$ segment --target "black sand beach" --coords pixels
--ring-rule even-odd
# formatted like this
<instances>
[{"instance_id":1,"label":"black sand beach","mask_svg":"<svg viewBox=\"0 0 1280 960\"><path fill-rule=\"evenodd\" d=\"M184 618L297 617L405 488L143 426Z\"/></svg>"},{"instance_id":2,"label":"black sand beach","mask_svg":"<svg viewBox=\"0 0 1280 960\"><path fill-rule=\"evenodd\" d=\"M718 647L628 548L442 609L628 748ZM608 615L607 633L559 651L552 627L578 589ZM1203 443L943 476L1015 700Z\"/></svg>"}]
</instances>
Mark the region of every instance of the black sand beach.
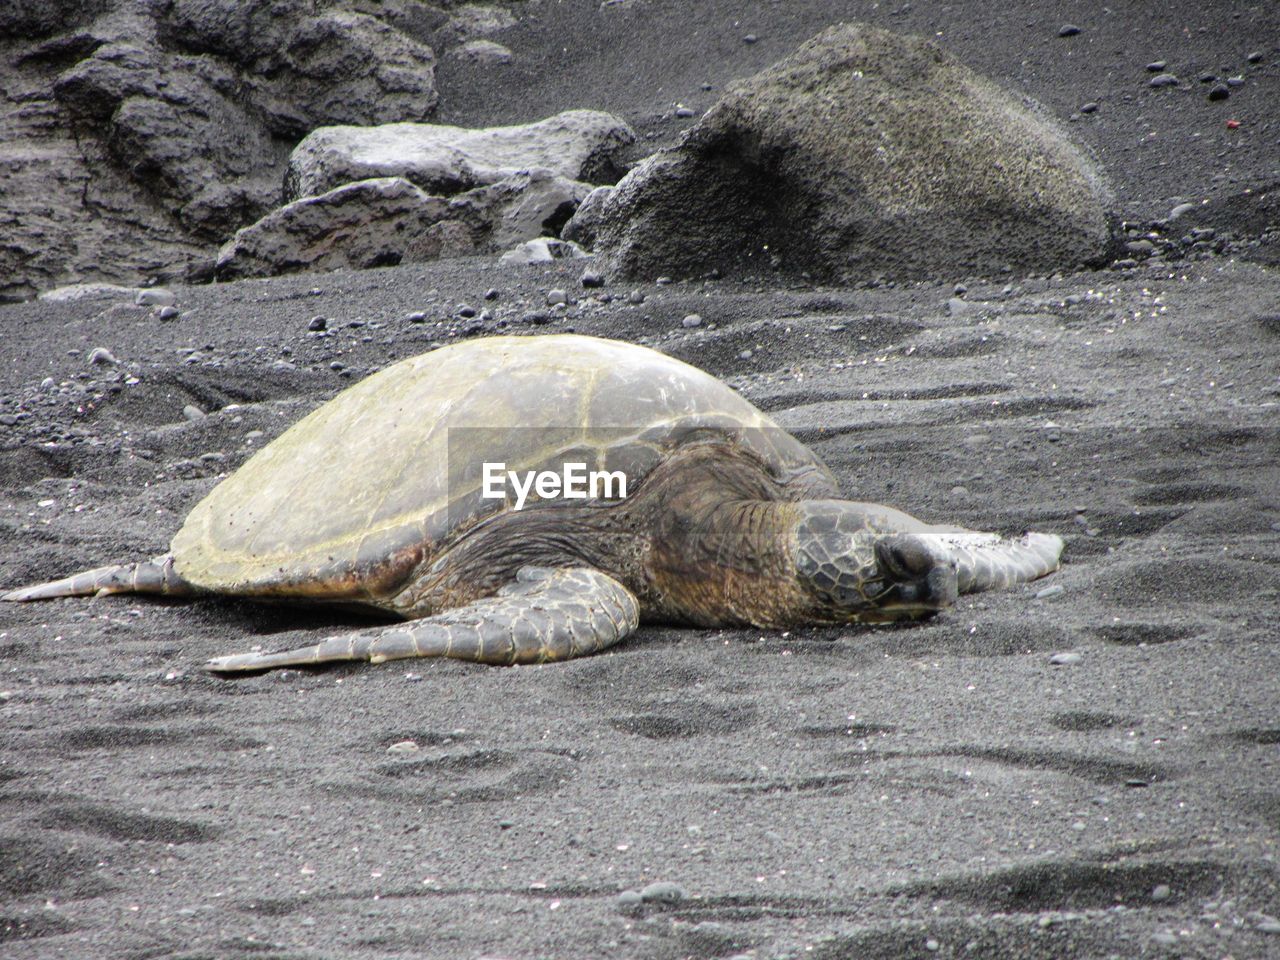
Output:
<instances>
[{"instance_id":1,"label":"black sand beach","mask_svg":"<svg viewBox=\"0 0 1280 960\"><path fill-rule=\"evenodd\" d=\"M1099 155L1124 215L1144 222L1193 201L1187 227L1216 229L1229 242L1188 259L1058 276L951 277L872 288L700 281L579 286L583 263L509 268L492 258L174 288L181 316L165 323L127 297L0 306L0 584L8 587L162 553L188 510L225 474L319 403L376 368L466 334L455 309L497 289L491 333L580 332L652 345L719 375L818 452L850 495L981 530L1058 532L1068 541L1062 570L1043 582L968 598L924 625L775 632L642 629L612 652L563 664L511 669L422 660L219 679L199 669L211 655L305 643L358 620L328 612L211 599L188 604L116 597L0 607L0 953L16 958L1183 957L1280 957L1280 281L1265 231L1280 173L1280 15L1267 4L1069 5L1080 35L1062 38L1060 4L1029 3L1003 15L978 2L902 7L848 3L634 3L609 20L594 2L537 4L502 40L515 51L519 94L442 62L440 120L473 124L528 120L576 105L613 110L653 137L637 156L674 136L673 102L706 108L722 83L771 63L829 22L855 17L930 36L977 70L1042 102ZM1160 57L1185 71L1253 70L1228 102L1147 86L1146 62ZM555 287L575 301L560 321L529 323ZM325 476L307 494L326 510Z\"/></svg>"}]
</instances>

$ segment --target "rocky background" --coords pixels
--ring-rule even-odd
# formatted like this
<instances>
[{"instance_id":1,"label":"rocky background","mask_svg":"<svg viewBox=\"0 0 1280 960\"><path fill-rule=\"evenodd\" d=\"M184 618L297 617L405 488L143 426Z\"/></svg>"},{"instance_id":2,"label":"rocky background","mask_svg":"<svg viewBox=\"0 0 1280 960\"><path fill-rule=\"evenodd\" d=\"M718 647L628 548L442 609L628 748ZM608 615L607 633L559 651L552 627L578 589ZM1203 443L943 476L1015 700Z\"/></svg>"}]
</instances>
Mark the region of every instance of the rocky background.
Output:
<instances>
[{"instance_id":1,"label":"rocky background","mask_svg":"<svg viewBox=\"0 0 1280 960\"><path fill-rule=\"evenodd\" d=\"M529 0L495 5L89 2L7 4L0 13L0 292L15 303L0 309L0 585L163 552L186 512L228 471L340 388L389 362L469 336L573 330L653 345L718 374L820 453L851 495L979 529L1056 531L1068 539L1063 571L1032 586L973 598L923 626L791 632L644 630L608 654L556 666L495 670L444 661L282 672L228 682L200 672L204 658L253 647L298 645L351 621L329 613L212 600L183 605L112 598L0 607L0 950L15 957L1264 957L1280 954L1278 603L1280 596L1280 277L1276 275L1280 126L1280 13L1269 3L1010 5ZM1055 214L1074 234L1012 219L1005 246L954 243L952 221L904 218L885 247L894 258L861 272L838 232L862 206L810 208L832 231L776 215L759 222L791 246L714 261L723 244L669 247L711 221L727 237L749 204L708 205L680 184L792 184L810 202L828 181L772 142L765 102L792 103L769 69L846 19L934 40L943 55L901 39L872 39L878 74L904 77L883 103L942 110L961 86L985 104L943 113L950 128L979 138L992 109L1068 151L1079 192ZM386 167L356 128L404 123L417 164ZM959 79L929 99L928 69ZM305 494L327 511L324 476Z\"/></svg>"}]
</instances>

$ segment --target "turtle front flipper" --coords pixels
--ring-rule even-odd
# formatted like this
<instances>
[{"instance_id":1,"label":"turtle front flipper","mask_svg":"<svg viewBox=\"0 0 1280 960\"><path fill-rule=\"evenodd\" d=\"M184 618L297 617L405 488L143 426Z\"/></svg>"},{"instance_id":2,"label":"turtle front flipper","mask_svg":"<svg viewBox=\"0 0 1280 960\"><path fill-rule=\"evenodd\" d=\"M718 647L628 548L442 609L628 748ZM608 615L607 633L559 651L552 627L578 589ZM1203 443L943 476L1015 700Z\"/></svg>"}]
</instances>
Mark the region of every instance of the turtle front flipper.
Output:
<instances>
[{"instance_id":1,"label":"turtle front flipper","mask_svg":"<svg viewBox=\"0 0 1280 960\"><path fill-rule=\"evenodd\" d=\"M1003 588L1037 579L1057 571L1064 543L1058 535L1030 532L1016 538L1005 538L995 534L957 530L946 532L916 534L912 535L939 545L955 565L959 593L970 593Z\"/></svg>"},{"instance_id":2,"label":"turtle front flipper","mask_svg":"<svg viewBox=\"0 0 1280 960\"><path fill-rule=\"evenodd\" d=\"M372 662L423 657L447 657L507 665L554 661L598 652L622 640L638 627L640 610L636 598L619 581L591 568L554 568L524 567L518 572L516 581L503 587L496 595L417 621L327 638L316 645L273 653L250 653L214 658L205 665L211 672L239 672L340 661L365 660Z\"/></svg>"},{"instance_id":3,"label":"turtle front flipper","mask_svg":"<svg viewBox=\"0 0 1280 960\"><path fill-rule=\"evenodd\" d=\"M0 601L21 602L77 596L94 596L122 593L139 593L178 596L191 596L199 591L180 577L174 569L174 561L172 555L163 555L152 560L97 568L57 580L7 592L0 596Z\"/></svg>"}]
</instances>

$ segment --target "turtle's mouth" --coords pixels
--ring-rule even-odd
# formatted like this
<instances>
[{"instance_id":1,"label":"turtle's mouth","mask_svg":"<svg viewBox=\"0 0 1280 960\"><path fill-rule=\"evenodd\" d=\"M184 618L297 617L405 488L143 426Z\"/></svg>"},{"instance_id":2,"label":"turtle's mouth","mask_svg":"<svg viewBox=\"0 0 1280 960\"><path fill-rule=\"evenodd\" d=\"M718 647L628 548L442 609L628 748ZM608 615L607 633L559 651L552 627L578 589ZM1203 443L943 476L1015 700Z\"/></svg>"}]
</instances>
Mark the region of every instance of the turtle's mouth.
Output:
<instances>
[{"instance_id":1,"label":"turtle's mouth","mask_svg":"<svg viewBox=\"0 0 1280 960\"><path fill-rule=\"evenodd\" d=\"M867 619L897 620L925 616L950 606L958 597L958 583L955 563L925 540L911 535L897 535L880 538L875 544L875 554L883 588L871 598L877 609Z\"/></svg>"}]
</instances>

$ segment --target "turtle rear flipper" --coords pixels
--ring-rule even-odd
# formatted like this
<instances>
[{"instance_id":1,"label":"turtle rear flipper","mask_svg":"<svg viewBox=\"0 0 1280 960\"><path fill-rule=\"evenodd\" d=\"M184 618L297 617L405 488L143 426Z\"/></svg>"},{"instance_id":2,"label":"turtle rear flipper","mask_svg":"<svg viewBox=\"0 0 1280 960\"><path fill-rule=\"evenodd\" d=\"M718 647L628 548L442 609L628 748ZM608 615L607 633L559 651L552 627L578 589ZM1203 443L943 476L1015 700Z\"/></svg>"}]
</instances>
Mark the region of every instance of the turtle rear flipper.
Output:
<instances>
[{"instance_id":1,"label":"turtle rear flipper","mask_svg":"<svg viewBox=\"0 0 1280 960\"><path fill-rule=\"evenodd\" d=\"M136 593L190 596L199 591L180 577L174 569L174 561L172 555L164 555L151 560L97 568L62 579L15 590L0 595L0 601L21 602L76 596L95 596L119 593Z\"/></svg>"},{"instance_id":2,"label":"turtle rear flipper","mask_svg":"<svg viewBox=\"0 0 1280 960\"><path fill-rule=\"evenodd\" d=\"M214 672L239 672L340 661L365 660L372 662L423 657L448 657L492 664L518 664L554 661L594 653L613 645L632 633L639 624L639 607L635 597L618 581L591 568L554 568L524 567L518 572L517 580L503 587L496 595L416 621L326 638L316 645L273 653L251 653L219 657L206 662L205 669Z\"/></svg>"}]
</instances>

